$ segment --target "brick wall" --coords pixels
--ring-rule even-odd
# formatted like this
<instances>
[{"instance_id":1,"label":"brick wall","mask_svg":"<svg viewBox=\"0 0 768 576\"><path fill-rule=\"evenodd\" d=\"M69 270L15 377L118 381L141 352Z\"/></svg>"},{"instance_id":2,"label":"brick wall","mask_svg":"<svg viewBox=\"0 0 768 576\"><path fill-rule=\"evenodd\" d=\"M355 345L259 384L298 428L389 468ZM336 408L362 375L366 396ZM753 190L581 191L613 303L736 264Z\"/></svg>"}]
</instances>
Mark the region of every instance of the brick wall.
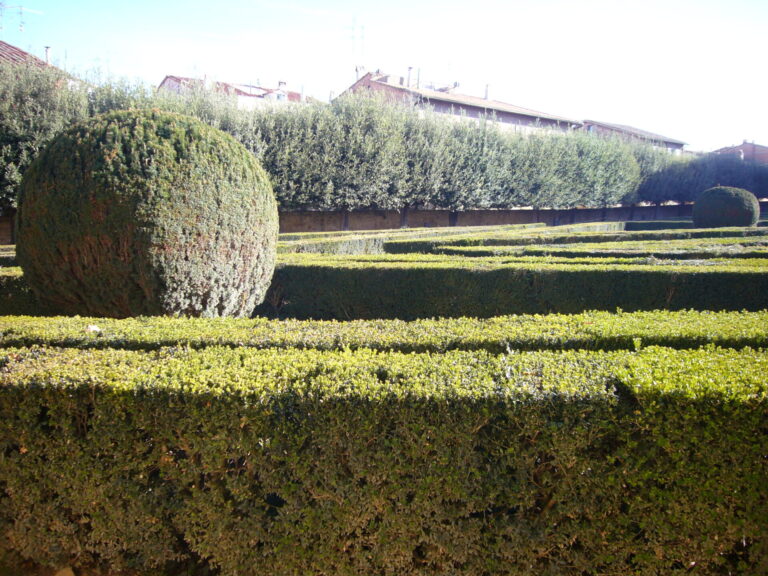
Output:
<instances>
[{"instance_id":1,"label":"brick wall","mask_svg":"<svg viewBox=\"0 0 768 576\"><path fill-rule=\"evenodd\" d=\"M688 205L629 207L598 209L546 210L521 209L515 210L480 210L461 212L452 212L445 210L409 210L404 213L395 211L323 212L318 211L296 212L281 212L280 217L280 231L288 233L351 230L374 230L407 227L411 228L461 226L481 226L543 222L552 225L563 225L589 222L668 219L673 218L687 218L691 216L692 204ZM763 202L763 212L768 213L768 202Z\"/></svg>"},{"instance_id":2,"label":"brick wall","mask_svg":"<svg viewBox=\"0 0 768 576\"><path fill-rule=\"evenodd\" d=\"M280 232L292 233L352 230L381 230L385 229L460 226L482 226L542 222L551 225L563 225L588 222L609 221L652 220L676 218L687 218L691 216L692 204L675 206L661 206L627 207L599 209L551 210L481 210L461 212L452 212L445 210L409 210L405 212L391 211L327 212L314 211L300 212L281 212L280 217ZM15 240L13 233L13 216L0 216L0 245L14 244ZM768 217L768 201L761 201L761 210L764 218Z\"/></svg>"}]
</instances>

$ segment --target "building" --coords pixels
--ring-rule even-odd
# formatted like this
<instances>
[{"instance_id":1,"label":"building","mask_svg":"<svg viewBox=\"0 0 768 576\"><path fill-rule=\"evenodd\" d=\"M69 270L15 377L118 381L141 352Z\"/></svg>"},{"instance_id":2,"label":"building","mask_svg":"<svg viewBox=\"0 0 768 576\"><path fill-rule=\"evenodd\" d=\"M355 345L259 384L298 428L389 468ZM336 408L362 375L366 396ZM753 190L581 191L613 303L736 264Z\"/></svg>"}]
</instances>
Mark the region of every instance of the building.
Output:
<instances>
[{"instance_id":1,"label":"building","mask_svg":"<svg viewBox=\"0 0 768 576\"><path fill-rule=\"evenodd\" d=\"M608 136L615 136L634 141L643 142L650 144L658 148L662 148L674 154L682 154L685 142L629 126L625 125L594 121L595 120L585 120L583 123L583 129L590 133Z\"/></svg>"},{"instance_id":2,"label":"building","mask_svg":"<svg viewBox=\"0 0 768 576\"><path fill-rule=\"evenodd\" d=\"M49 65L45 61L6 42L0 41L0 62L15 64L32 64L41 67L45 67Z\"/></svg>"},{"instance_id":3,"label":"building","mask_svg":"<svg viewBox=\"0 0 768 576\"><path fill-rule=\"evenodd\" d=\"M490 99L454 93L456 86L438 89L420 87L418 80L415 87L410 84L410 78L398 77L379 72L373 73L368 72L357 81L344 93L382 94L394 100L404 102L419 107L427 107L438 113L471 118L491 117L504 128L520 132L528 132L544 130L553 130L566 131L580 127L582 123L571 119L537 111Z\"/></svg>"},{"instance_id":4,"label":"building","mask_svg":"<svg viewBox=\"0 0 768 576\"><path fill-rule=\"evenodd\" d=\"M737 146L726 147L714 151L713 154L738 156L740 159L768 165L768 146L759 145L752 142L745 141Z\"/></svg>"},{"instance_id":5,"label":"building","mask_svg":"<svg viewBox=\"0 0 768 576\"><path fill-rule=\"evenodd\" d=\"M216 92L236 97L239 108L248 109L253 109L268 102L302 102L303 98L301 93L287 90L284 82L280 82L277 88L266 88L258 86L242 84L235 84L215 81L211 82L205 80L167 75L160 84L158 88L181 94L187 90L207 88Z\"/></svg>"}]
</instances>

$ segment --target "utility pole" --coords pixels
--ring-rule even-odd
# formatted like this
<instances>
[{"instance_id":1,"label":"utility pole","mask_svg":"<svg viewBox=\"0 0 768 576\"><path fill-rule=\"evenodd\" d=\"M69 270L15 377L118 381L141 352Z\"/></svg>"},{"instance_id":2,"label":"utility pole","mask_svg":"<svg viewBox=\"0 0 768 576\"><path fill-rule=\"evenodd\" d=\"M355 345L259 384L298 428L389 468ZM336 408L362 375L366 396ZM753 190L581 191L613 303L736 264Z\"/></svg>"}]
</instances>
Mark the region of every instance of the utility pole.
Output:
<instances>
[{"instance_id":1,"label":"utility pole","mask_svg":"<svg viewBox=\"0 0 768 576\"><path fill-rule=\"evenodd\" d=\"M6 2L0 1L0 38L4 34L5 28L4 30L5 14L6 10L18 11L17 15L19 23L19 32L23 32L25 24L24 15L26 13L30 13L40 15L44 13L37 10L25 8L23 5L8 5Z\"/></svg>"}]
</instances>

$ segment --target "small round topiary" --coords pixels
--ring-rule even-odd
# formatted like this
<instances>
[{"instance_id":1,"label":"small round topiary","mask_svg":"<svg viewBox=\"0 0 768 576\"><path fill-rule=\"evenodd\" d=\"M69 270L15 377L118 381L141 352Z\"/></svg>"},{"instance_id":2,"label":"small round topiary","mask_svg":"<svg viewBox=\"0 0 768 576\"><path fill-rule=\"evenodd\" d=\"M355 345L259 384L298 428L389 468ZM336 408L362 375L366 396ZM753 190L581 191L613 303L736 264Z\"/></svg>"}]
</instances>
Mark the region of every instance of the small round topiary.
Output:
<instances>
[{"instance_id":1,"label":"small round topiary","mask_svg":"<svg viewBox=\"0 0 768 576\"><path fill-rule=\"evenodd\" d=\"M252 154L232 137L193 118L152 110L115 112L96 117L57 136L30 167L22 180L18 213L17 258L31 289L43 303L63 313L113 317L145 315L248 316L264 297L274 270L278 224L277 206L268 177Z\"/></svg>"},{"instance_id":2,"label":"small round topiary","mask_svg":"<svg viewBox=\"0 0 768 576\"><path fill-rule=\"evenodd\" d=\"M760 205L755 195L744 189L722 186L707 189L696 199L693 209L693 222L695 227L700 228L727 227L744 227L757 225L760 214Z\"/></svg>"}]
</instances>

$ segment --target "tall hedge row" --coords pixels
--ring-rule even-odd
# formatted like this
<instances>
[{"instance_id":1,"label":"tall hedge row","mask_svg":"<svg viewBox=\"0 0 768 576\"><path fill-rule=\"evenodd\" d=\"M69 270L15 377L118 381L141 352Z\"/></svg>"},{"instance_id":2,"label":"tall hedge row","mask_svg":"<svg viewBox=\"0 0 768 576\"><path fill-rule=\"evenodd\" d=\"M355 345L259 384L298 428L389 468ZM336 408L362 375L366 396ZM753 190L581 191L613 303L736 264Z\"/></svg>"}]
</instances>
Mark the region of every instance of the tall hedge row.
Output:
<instances>
[{"instance_id":1,"label":"tall hedge row","mask_svg":"<svg viewBox=\"0 0 768 576\"><path fill-rule=\"evenodd\" d=\"M431 112L360 97L339 97L331 105L320 103L267 107L252 111L239 110L234 100L202 90L189 92L181 97L165 92L155 93L143 86L106 82L90 85L71 81L58 72L0 64L0 208L15 207L17 185L25 168L52 136L74 120L115 109L152 107L190 115L230 133L258 157L271 177L281 210L331 210L433 208L455 210L532 206L540 208L602 207L619 203L694 200L700 192L717 184L749 189L759 197L768 195L768 169L726 157L679 158L643 145L595 137L586 133L521 135L504 132L493 121L461 122Z\"/></svg>"}]
</instances>

